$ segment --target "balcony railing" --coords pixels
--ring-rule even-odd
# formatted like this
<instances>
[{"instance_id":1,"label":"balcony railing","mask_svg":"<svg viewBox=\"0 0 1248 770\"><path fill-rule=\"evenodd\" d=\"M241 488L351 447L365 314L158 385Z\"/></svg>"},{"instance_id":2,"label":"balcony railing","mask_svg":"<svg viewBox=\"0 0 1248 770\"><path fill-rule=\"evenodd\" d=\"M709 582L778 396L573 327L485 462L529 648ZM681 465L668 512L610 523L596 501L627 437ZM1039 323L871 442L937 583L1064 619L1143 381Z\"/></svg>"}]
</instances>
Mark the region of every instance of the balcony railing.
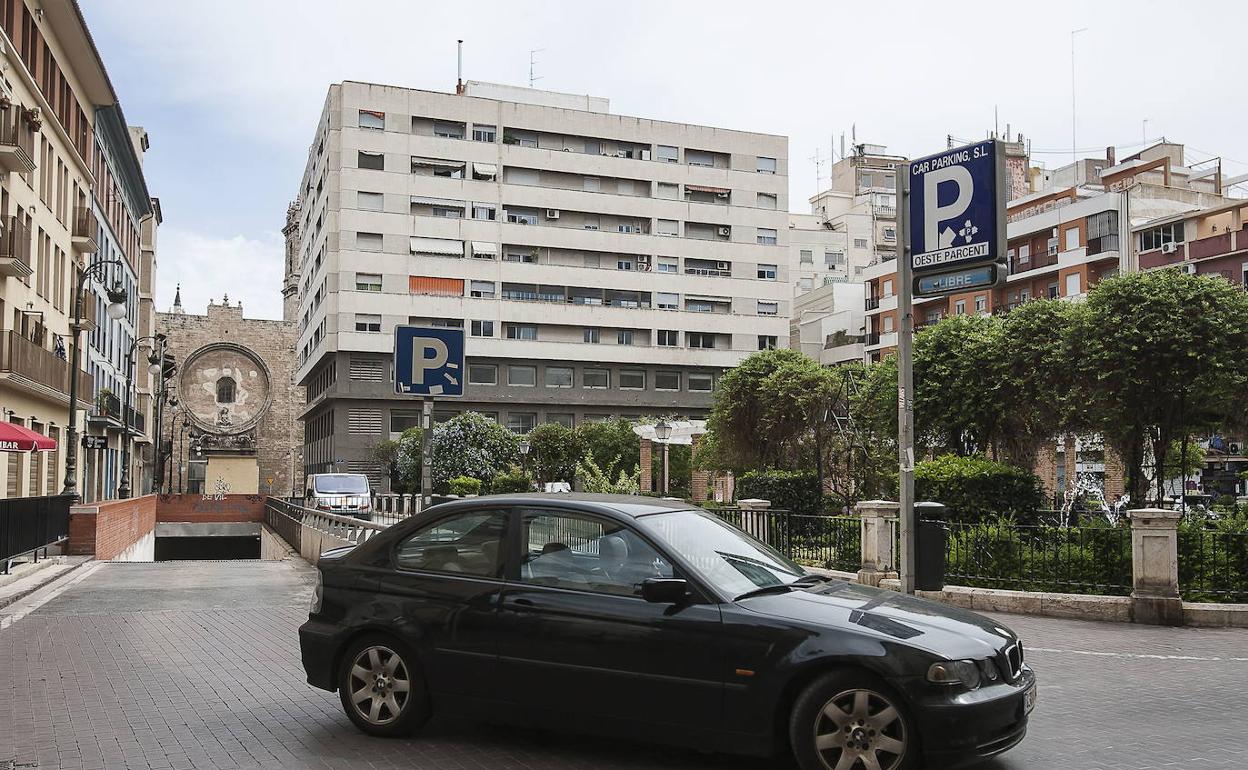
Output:
<instances>
[{"instance_id":1,"label":"balcony railing","mask_svg":"<svg viewBox=\"0 0 1248 770\"><path fill-rule=\"evenodd\" d=\"M88 206L76 206L75 210L72 229L72 245L75 250L82 253L92 253L98 250L97 234L98 228L98 223L92 209Z\"/></svg>"},{"instance_id":2,"label":"balcony railing","mask_svg":"<svg viewBox=\"0 0 1248 770\"><path fill-rule=\"evenodd\" d=\"M880 344L880 333L869 333L865 335L865 345L871 346Z\"/></svg>"},{"instance_id":3,"label":"balcony railing","mask_svg":"<svg viewBox=\"0 0 1248 770\"><path fill-rule=\"evenodd\" d=\"M29 173L35 169L34 156L34 133L29 123L22 115L23 109L14 105L5 110L0 111L0 167L13 173Z\"/></svg>"},{"instance_id":4,"label":"balcony railing","mask_svg":"<svg viewBox=\"0 0 1248 770\"><path fill-rule=\"evenodd\" d=\"M68 394L68 383L69 365L66 359L22 336L15 330L0 332L0 372L19 376L36 383L52 388L62 394ZM93 389L93 379L90 374L80 371L78 375L78 394L91 393Z\"/></svg>"},{"instance_id":5,"label":"balcony railing","mask_svg":"<svg viewBox=\"0 0 1248 770\"><path fill-rule=\"evenodd\" d=\"M17 216L5 216L0 221L0 275L24 278L30 275L32 271L30 262L31 238L30 229Z\"/></svg>"},{"instance_id":6,"label":"balcony railing","mask_svg":"<svg viewBox=\"0 0 1248 770\"><path fill-rule=\"evenodd\" d=\"M865 300L865 309L869 311L870 310L874 310L879 308L880 304L880 297L867 297Z\"/></svg>"},{"instance_id":7,"label":"balcony railing","mask_svg":"<svg viewBox=\"0 0 1248 770\"><path fill-rule=\"evenodd\" d=\"M121 424L122 406L120 398L109 391L103 390L97 394L89 416L92 420L106 420Z\"/></svg>"}]
</instances>

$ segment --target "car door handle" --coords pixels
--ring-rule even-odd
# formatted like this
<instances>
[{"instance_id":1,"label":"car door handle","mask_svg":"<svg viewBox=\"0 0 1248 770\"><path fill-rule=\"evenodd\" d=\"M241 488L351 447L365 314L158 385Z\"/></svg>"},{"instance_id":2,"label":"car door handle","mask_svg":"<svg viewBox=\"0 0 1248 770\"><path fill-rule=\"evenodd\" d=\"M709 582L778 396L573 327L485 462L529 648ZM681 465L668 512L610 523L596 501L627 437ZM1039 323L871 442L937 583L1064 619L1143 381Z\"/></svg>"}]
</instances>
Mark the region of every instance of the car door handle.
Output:
<instances>
[{"instance_id":1,"label":"car door handle","mask_svg":"<svg viewBox=\"0 0 1248 770\"><path fill-rule=\"evenodd\" d=\"M537 604L533 600L525 598L514 598L504 604L509 604L515 607L524 608L536 608Z\"/></svg>"}]
</instances>

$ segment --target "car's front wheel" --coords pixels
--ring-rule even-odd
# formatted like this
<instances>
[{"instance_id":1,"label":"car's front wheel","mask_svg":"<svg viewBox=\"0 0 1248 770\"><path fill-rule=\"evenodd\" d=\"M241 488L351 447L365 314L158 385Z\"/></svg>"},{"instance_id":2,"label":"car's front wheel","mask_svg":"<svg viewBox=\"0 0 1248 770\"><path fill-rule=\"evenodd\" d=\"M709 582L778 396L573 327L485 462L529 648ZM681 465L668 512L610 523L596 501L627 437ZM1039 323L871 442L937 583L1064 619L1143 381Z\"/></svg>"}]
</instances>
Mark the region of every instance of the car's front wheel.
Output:
<instances>
[{"instance_id":1,"label":"car's front wheel","mask_svg":"<svg viewBox=\"0 0 1248 770\"><path fill-rule=\"evenodd\" d=\"M430 713L425 685L416 661L407 646L394 639L381 636L369 636L358 640L346 650L339 678L339 693L345 711L354 724L365 732L376 736L391 737L409 734L427 721Z\"/></svg>"},{"instance_id":2,"label":"car's front wheel","mask_svg":"<svg viewBox=\"0 0 1248 770\"><path fill-rule=\"evenodd\" d=\"M791 713L790 740L794 754L802 770L910 770L919 764L918 740L913 722L900 698L880 680L865 673L844 671L824 674L813 681L799 696Z\"/></svg>"}]
</instances>

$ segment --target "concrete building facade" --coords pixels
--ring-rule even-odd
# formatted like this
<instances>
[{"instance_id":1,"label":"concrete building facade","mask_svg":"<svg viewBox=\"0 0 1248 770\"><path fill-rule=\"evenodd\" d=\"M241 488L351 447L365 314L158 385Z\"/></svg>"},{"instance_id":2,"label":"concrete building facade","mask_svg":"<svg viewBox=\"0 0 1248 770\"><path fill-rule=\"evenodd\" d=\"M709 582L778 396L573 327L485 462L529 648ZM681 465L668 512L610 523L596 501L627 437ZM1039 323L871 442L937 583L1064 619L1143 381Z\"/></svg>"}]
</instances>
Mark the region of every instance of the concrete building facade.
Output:
<instances>
[{"instance_id":1,"label":"concrete building facade","mask_svg":"<svg viewBox=\"0 0 1248 770\"><path fill-rule=\"evenodd\" d=\"M336 467L380 474L368 449L416 422L420 403L393 395L391 364L393 328L401 323L462 327L468 337L466 397L438 403L437 417L472 408L521 433L546 420L571 425L586 420L657 413L704 417L717 374L761 348L788 346L791 289L786 137L613 115L604 99L468 82L458 95L345 81L330 87L287 234L298 238L299 305L298 381L306 386L305 465L310 473Z\"/></svg>"}]
</instances>

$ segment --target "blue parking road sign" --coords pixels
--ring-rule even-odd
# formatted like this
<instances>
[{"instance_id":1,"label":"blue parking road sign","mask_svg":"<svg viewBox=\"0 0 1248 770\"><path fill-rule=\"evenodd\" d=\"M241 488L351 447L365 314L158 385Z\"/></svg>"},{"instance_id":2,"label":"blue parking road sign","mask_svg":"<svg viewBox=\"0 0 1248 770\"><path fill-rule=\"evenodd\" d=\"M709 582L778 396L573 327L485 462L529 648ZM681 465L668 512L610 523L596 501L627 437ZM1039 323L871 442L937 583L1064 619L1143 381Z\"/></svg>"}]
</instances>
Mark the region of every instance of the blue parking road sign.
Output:
<instances>
[{"instance_id":1,"label":"blue parking road sign","mask_svg":"<svg viewBox=\"0 0 1248 770\"><path fill-rule=\"evenodd\" d=\"M458 397L463 395L464 373L464 333L462 329L421 327L401 325L396 327L394 352L395 370L395 390L396 394L425 397Z\"/></svg>"},{"instance_id":2,"label":"blue parking road sign","mask_svg":"<svg viewBox=\"0 0 1248 770\"><path fill-rule=\"evenodd\" d=\"M988 140L911 161L908 199L911 264L915 273L943 270L952 266L995 262L1005 259L1006 211L1004 156L997 140Z\"/></svg>"}]
</instances>

